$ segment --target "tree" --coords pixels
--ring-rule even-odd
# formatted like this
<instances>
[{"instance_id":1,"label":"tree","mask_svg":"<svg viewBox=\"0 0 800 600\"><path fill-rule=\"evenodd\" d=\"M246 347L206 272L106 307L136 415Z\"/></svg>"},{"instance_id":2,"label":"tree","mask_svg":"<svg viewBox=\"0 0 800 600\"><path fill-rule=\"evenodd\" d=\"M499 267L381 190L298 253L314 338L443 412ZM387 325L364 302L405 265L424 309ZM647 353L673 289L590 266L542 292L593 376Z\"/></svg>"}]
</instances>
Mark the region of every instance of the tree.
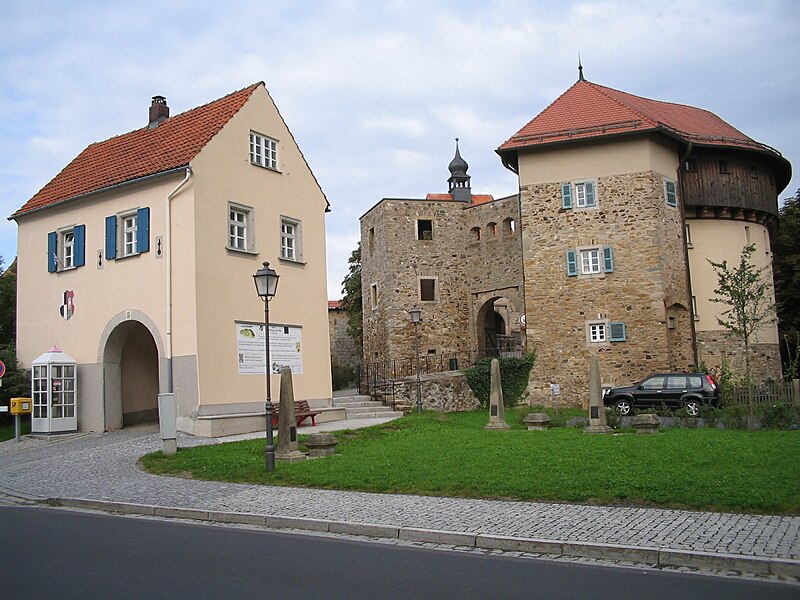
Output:
<instances>
[{"instance_id":1,"label":"tree","mask_svg":"<svg viewBox=\"0 0 800 600\"><path fill-rule=\"evenodd\" d=\"M341 308L347 313L348 333L354 341L360 353L362 353L363 341L363 319L362 296L361 265L361 246L359 241L357 248L352 252L348 261L349 270L342 283L342 289L343 297L340 304Z\"/></svg>"},{"instance_id":2,"label":"tree","mask_svg":"<svg viewBox=\"0 0 800 600\"><path fill-rule=\"evenodd\" d=\"M787 378L798 377L798 357L800 349L800 276L800 189L798 189L794 197L786 199L780 210L780 227L773 239L772 248L774 255L773 263L779 335L786 345L782 348L785 374Z\"/></svg>"},{"instance_id":3,"label":"tree","mask_svg":"<svg viewBox=\"0 0 800 600\"><path fill-rule=\"evenodd\" d=\"M754 426L753 417L754 408L753 402L750 353L750 349L753 338L761 328L774 321L775 307L773 302L772 285L766 276L767 267L757 268L750 261L755 248L754 243L743 247L738 267L730 267L726 260L721 263L710 262L718 278L718 286L715 291L716 297L710 300L728 307L716 318L719 324L744 345L745 380L750 390L749 394L750 426Z\"/></svg>"},{"instance_id":4,"label":"tree","mask_svg":"<svg viewBox=\"0 0 800 600\"><path fill-rule=\"evenodd\" d=\"M10 397L27 397L30 393L30 382L28 372L17 367L16 348L16 261L4 272L2 268L4 261L0 255L0 358L6 366L6 371L0 391L0 403L7 405Z\"/></svg>"}]
</instances>

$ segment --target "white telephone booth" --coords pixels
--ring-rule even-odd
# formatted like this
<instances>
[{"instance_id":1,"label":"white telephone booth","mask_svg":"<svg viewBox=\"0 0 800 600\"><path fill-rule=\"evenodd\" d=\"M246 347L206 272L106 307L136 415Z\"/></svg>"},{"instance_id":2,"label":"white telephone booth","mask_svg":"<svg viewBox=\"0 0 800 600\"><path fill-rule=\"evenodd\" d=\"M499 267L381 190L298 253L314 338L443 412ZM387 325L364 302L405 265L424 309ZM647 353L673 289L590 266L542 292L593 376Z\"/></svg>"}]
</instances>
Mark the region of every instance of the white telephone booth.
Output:
<instances>
[{"instance_id":1,"label":"white telephone booth","mask_svg":"<svg viewBox=\"0 0 800 600\"><path fill-rule=\"evenodd\" d=\"M76 361L55 346L32 362L32 398L31 433L60 433L77 431L77 411L76 400L77 392Z\"/></svg>"}]
</instances>

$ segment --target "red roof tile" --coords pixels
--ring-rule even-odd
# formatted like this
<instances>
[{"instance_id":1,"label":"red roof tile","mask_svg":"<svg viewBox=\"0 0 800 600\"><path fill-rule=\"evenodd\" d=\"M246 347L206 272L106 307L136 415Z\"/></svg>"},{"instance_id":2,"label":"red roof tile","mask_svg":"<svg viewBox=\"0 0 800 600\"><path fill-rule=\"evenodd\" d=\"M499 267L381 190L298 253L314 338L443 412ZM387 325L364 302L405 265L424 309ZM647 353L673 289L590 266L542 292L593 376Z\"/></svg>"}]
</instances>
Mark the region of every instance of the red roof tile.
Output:
<instances>
[{"instance_id":1,"label":"red roof tile","mask_svg":"<svg viewBox=\"0 0 800 600\"><path fill-rule=\"evenodd\" d=\"M115 185L186 166L224 125L240 110L256 88L263 85L262 81L207 104L169 118L154 129L143 128L104 141L91 144L14 214L12 218L70 199L106 189Z\"/></svg>"},{"instance_id":2,"label":"red roof tile","mask_svg":"<svg viewBox=\"0 0 800 600\"><path fill-rule=\"evenodd\" d=\"M340 309L340 301L336 300L328 300L328 308L329 310L334 309Z\"/></svg>"},{"instance_id":3,"label":"red roof tile","mask_svg":"<svg viewBox=\"0 0 800 600\"><path fill-rule=\"evenodd\" d=\"M753 140L709 111L689 106L648 99L586 81L578 81L533 119L498 148L498 154L523 148L563 142L644 131L658 131L696 144L746 148L777 154L774 150Z\"/></svg>"},{"instance_id":4,"label":"red roof tile","mask_svg":"<svg viewBox=\"0 0 800 600\"><path fill-rule=\"evenodd\" d=\"M444 201L455 201L449 193L438 194L432 193L428 193L426 196L426 200ZM481 204L493 201L494 197L491 195L476 195L472 195L471 205Z\"/></svg>"}]
</instances>

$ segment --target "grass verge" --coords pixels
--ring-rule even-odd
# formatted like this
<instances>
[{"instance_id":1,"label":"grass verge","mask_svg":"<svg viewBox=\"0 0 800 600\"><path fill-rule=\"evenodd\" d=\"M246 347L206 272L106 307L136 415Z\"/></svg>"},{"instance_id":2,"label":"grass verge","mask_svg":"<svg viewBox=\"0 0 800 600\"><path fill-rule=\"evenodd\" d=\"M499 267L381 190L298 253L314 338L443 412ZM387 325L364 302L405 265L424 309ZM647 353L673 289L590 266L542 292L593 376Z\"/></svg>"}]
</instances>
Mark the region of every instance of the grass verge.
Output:
<instances>
[{"instance_id":1,"label":"grass verge","mask_svg":"<svg viewBox=\"0 0 800 600\"><path fill-rule=\"evenodd\" d=\"M707 429L672 429L650 437L627 432L614 435L586 435L578 428L554 428L544 432L528 432L521 420L526 412L508 411L507 416L511 431L485 431L487 419L485 412L414 415L376 427L336 433L339 443L336 456L292 464L279 462L274 473L264 472L264 439L182 449L174 457L165 457L159 452L142 457L141 464L152 473L221 481L393 493L484 498L657 506L775 514L800 514L800 431L765 430L754 432Z\"/></svg>"}]
</instances>

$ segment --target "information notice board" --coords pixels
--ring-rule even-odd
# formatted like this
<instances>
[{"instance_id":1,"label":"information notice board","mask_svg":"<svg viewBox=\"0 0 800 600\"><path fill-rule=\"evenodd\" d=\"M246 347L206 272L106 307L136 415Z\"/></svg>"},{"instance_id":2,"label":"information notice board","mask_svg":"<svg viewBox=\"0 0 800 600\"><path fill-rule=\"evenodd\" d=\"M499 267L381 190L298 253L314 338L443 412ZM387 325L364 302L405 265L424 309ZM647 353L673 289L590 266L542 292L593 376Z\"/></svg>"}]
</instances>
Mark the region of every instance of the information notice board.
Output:
<instances>
[{"instance_id":1,"label":"information notice board","mask_svg":"<svg viewBox=\"0 0 800 600\"><path fill-rule=\"evenodd\" d=\"M303 374L302 347L302 328L298 326L270 324L270 358L271 372L277 374L283 366L289 366L294 374ZM239 375L265 375L265 328L263 323L236 322L236 330L238 369Z\"/></svg>"}]
</instances>

